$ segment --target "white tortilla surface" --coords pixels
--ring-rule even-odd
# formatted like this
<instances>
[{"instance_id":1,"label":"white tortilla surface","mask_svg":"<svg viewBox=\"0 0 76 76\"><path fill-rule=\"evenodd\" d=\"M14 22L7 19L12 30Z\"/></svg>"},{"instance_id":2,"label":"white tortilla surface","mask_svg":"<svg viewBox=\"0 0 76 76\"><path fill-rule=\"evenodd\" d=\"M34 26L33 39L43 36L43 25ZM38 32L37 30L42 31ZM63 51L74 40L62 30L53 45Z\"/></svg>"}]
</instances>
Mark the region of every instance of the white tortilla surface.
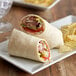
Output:
<instances>
[{"instance_id":1,"label":"white tortilla surface","mask_svg":"<svg viewBox=\"0 0 76 76\"><path fill-rule=\"evenodd\" d=\"M15 56L22 57L34 60L42 62L46 62L44 60L39 57L38 52L38 48L37 48L39 41L43 40L43 39L38 38L27 34L23 32L16 29L14 29L11 35L8 46L8 50L9 54ZM44 41L45 41L46 40L44 40ZM46 43L47 43L47 42L46 41Z\"/></svg>"},{"instance_id":2,"label":"white tortilla surface","mask_svg":"<svg viewBox=\"0 0 76 76\"><path fill-rule=\"evenodd\" d=\"M22 18L22 21L25 17L30 16L35 16L41 19L43 23L44 30L41 34L40 32L34 33L35 34L25 31L22 27L21 30L28 34L30 34L37 37L44 39L48 42L50 49L55 48L60 48L61 45L64 45L62 32L57 28L50 24L45 20L39 16L37 15L32 14L28 15Z\"/></svg>"}]
</instances>

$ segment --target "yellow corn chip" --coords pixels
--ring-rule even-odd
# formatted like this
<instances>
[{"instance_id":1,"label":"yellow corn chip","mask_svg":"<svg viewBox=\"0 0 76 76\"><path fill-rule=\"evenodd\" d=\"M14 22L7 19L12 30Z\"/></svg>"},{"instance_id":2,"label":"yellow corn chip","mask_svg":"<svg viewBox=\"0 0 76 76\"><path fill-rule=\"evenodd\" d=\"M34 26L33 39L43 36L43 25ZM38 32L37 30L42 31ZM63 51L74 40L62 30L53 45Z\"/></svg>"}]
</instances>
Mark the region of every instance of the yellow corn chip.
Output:
<instances>
[{"instance_id":1,"label":"yellow corn chip","mask_svg":"<svg viewBox=\"0 0 76 76\"><path fill-rule=\"evenodd\" d=\"M70 42L66 42L65 45L71 47L72 49L76 49L76 41L68 41Z\"/></svg>"},{"instance_id":2,"label":"yellow corn chip","mask_svg":"<svg viewBox=\"0 0 76 76\"><path fill-rule=\"evenodd\" d=\"M76 28L76 23L73 23L68 26L70 28Z\"/></svg>"},{"instance_id":3,"label":"yellow corn chip","mask_svg":"<svg viewBox=\"0 0 76 76\"><path fill-rule=\"evenodd\" d=\"M69 28L65 26L66 27L61 27L61 32L62 30L64 42L67 41L67 37L66 39L67 35L69 35L69 30L66 30Z\"/></svg>"},{"instance_id":4,"label":"yellow corn chip","mask_svg":"<svg viewBox=\"0 0 76 76\"><path fill-rule=\"evenodd\" d=\"M72 24L66 26L62 26L61 28L62 34L63 32L64 45L60 47L59 51L62 52L69 51L73 49L76 49L76 23L72 23Z\"/></svg>"},{"instance_id":5,"label":"yellow corn chip","mask_svg":"<svg viewBox=\"0 0 76 76\"><path fill-rule=\"evenodd\" d=\"M63 53L68 52L73 50L69 47L65 45L62 45L59 50L60 53Z\"/></svg>"},{"instance_id":6,"label":"yellow corn chip","mask_svg":"<svg viewBox=\"0 0 76 76\"><path fill-rule=\"evenodd\" d=\"M74 34L76 30L76 23L72 23L72 24L68 26L70 33L70 35Z\"/></svg>"},{"instance_id":7,"label":"yellow corn chip","mask_svg":"<svg viewBox=\"0 0 76 76\"><path fill-rule=\"evenodd\" d=\"M72 33L72 35L76 35L76 29L75 27Z\"/></svg>"},{"instance_id":8,"label":"yellow corn chip","mask_svg":"<svg viewBox=\"0 0 76 76\"><path fill-rule=\"evenodd\" d=\"M67 37L69 41L76 41L76 35L68 35Z\"/></svg>"}]
</instances>

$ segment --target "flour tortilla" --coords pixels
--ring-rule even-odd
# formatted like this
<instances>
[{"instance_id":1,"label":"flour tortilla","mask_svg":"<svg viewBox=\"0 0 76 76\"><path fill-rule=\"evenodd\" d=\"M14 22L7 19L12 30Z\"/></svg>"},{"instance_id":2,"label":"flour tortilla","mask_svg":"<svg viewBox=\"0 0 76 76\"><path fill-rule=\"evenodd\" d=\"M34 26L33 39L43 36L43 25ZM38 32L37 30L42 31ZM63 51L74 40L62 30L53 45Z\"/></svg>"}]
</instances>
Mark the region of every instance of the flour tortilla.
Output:
<instances>
[{"instance_id":1,"label":"flour tortilla","mask_svg":"<svg viewBox=\"0 0 76 76\"><path fill-rule=\"evenodd\" d=\"M34 36L45 39L45 41L46 39L48 43L50 48L52 49L53 48L60 48L61 45L64 45L62 33L61 31L52 25L50 24L45 20L39 16L37 15L31 14L29 15L28 15L22 18L22 20L26 17L31 16L35 16L42 20L43 24L44 30L43 32L39 32L35 33L34 34L26 31L22 28L21 27L22 31L23 31Z\"/></svg>"},{"instance_id":2,"label":"flour tortilla","mask_svg":"<svg viewBox=\"0 0 76 76\"><path fill-rule=\"evenodd\" d=\"M38 61L43 62L47 62L45 61L39 57L38 52L38 47L37 49L39 41L44 40L44 41L46 40L42 39L29 35L28 35L25 33L18 30L14 29L10 38L8 46L8 51L10 55L21 57L27 58ZM47 43L47 42L46 41L46 43Z\"/></svg>"}]
</instances>

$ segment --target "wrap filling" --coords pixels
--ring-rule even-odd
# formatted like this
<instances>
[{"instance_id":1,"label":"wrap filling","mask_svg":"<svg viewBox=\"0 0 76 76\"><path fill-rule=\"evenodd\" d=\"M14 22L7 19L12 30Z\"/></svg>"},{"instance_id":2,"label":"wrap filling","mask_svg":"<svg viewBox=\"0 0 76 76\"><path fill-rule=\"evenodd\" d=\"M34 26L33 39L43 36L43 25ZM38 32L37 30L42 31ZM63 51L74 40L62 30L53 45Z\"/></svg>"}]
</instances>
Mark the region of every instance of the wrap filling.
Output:
<instances>
[{"instance_id":1,"label":"wrap filling","mask_svg":"<svg viewBox=\"0 0 76 76\"><path fill-rule=\"evenodd\" d=\"M28 16L24 18L23 17L21 25L23 29L27 32L35 33L38 32L43 32L44 31L43 22L41 19L35 16Z\"/></svg>"},{"instance_id":2,"label":"wrap filling","mask_svg":"<svg viewBox=\"0 0 76 76\"><path fill-rule=\"evenodd\" d=\"M50 51L48 46L46 42L44 41L40 41L38 47L38 54L40 57L41 58L44 60L49 60L50 58Z\"/></svg>"}]
</instances>

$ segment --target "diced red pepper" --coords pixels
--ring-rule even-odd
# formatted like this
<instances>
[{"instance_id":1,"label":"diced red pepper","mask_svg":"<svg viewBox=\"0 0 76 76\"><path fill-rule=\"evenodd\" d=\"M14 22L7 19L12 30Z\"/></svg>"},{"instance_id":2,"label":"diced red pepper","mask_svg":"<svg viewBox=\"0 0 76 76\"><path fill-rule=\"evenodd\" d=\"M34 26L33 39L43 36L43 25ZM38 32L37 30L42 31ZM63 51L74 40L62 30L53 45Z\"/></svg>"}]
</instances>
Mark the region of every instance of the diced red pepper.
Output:
<instances>
[{"instance_id":1,"label":"diced red pepper","mask_svg":"<svg viewBox=\"0 0 76 76\"><path fill-rule=\"evenodd\" d=\"M48 57L41 57L44 58L44 60L47 60L48 59L49 60L50 57L50 50L48 46L47 43L45 43L47 48L44 47L44 43L41 41L39 43L43 45L43 50L48 51L48 53L49 54ZM39 51L41 53L43 52L40 50L42 48L39 46ZM48 49L47 48L48 48Z\"/></svg>"},{"instance_id":2,"label":"diced red pepper","mask_svg":"<svg viewBox=\"0 0 76 76\"><path fill-rule=\"evenodd\" d=\"M25 31L34 33L37 32L44 31L43 27L42 27L37 30L30 29L26 27L23 27L23 28Z\"/></svg>"}]
</instances>

